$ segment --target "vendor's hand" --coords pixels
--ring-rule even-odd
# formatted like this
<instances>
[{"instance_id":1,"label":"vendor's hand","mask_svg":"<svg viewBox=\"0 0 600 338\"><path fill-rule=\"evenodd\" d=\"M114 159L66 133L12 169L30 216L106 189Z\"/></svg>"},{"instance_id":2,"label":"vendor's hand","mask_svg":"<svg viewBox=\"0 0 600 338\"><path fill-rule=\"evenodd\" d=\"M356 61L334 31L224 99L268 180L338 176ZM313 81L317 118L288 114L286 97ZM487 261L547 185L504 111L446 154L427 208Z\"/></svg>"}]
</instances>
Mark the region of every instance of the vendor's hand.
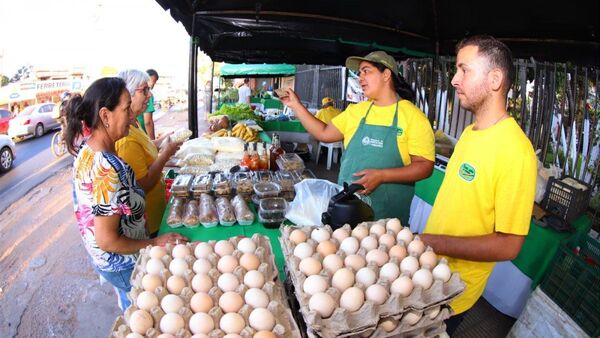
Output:
<instances>
[{"instance_id":1,"label":"vendor's hand","mask_svg":"<svg viewBox=\"0 0 600 338\"><path fill-rule=\"evenodd\" d=\"M361 178L351 183L362 185L365 189L358 192L362 194L367 195L371 193L382 183L383 183L383 179L380 170L376 169L366 169L353 174L353 176L361 176Z\"/></svg>"},{"instance_id":2,"label":"vendor's hand","mask_svg":"<svg viewBox=\"0 0 600 338\"><path fill-rule=\"evenodd\" d=\"M165 153L165 155L168 158L172 157L177 151L183 143L184 142L173 142L167 141L161 150L161 152Z\"/></svg>"},{"instance_id":3,"label":"vendor's hand","mask_svg":"<svg viewBox=\"0 0 600 338\"><path fill-rule=\"evenodd\" d=\"M190 240L187 237L182 235L178 233L172 232L173 233L168 233L164 235L156 237L153 241L154 241L153 245L158 246L165 246L168 244L176 245L177 244L186 243Z\"/></svg>"},{"instance_id":4,"label":"vendor's hand","mask_svg":"<svg viewBox=\"0 0 600 338\"><path fill-rule=\"evenodd\" d=\"M293 110L297 107L302 105L301 101L297 95L291 88L286 88L285 91L287 95L279 98L283 104L287 106Z\"/></svg>"}]
</instances>

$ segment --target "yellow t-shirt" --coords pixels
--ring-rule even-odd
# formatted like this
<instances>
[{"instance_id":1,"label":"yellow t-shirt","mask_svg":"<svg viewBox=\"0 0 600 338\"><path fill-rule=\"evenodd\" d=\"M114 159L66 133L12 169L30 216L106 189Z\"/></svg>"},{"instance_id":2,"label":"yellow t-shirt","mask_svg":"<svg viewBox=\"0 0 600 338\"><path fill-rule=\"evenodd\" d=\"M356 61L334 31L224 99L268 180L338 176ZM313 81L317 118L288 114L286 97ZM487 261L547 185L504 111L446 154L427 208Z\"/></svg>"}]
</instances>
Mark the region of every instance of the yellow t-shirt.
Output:
<instances>
[{"instance_id":1,"label":"yellow t-shirt","mask_svg":"<svg viewBox=\"0 0 600 338\"><path fill-rule=\"evenodd\" d=\"M336 116L340 114L341 112L340 110L332 106L329 106L318 111L315 116L318 119L327 124Z\"/></svg>"},{"instance_id":2,"label":"yellow t-shirt","mask_svg":"<svg viewBox=\"0 0 600 338\"><path fill-rule=\"evenodd\" d=\"M427 223L424 233L457 236L478 236L498 232L519 235L528 235L534 200L537 162L531 143L513 118L509 118L489 128L478 131L469 126L463 132L447 165L445 176ZM483 292L489 276L494 266L495 262L478 262L448 257L451 270L458 272L466 284L465 292L450 304L456 314L461 313L471 308Z\"/></svg>"},{"instance_id":3,"label":"yellow t-shirt","mask_svg":"<svg viewBox=\"0 0 600 338\"><path fill-rule=\"evenodd\" d=\"M431 161L435 161L435 144L433 130L425 114L411 102L407 100L400 100L398 106L398 138L397 136L398 148L404 165L411 164L410 155L419 156ZM365 115L371 104L370 100L356 104L349 105L344 112L333 118L331 122L344 136L344 145L346 148L358 128L360 121ZM365 122L367 124L383 126L391 126L394 117L396 104L385 106L377 106L373 105Z\"/></svg>"},{"instance_id":4,"label":"yellow t-shirt","mask_svg":"<svg viewBox=\"0 0 600 338\"><path fill-rule=\"evenodd\" d=\"M129 131L129 135L117 141L115 145L117 155L125 161L133 169L136 179L144 178L148 173L148 169L158 156L158 149L149 138L147 134L137 127L130 126ZM150 191L146 193L145 199L146 205L146 227L151 234L159 230L163 214L166 208L165 193L165 184L163 179L161 178Z\"/></svg>"}]
</instances>

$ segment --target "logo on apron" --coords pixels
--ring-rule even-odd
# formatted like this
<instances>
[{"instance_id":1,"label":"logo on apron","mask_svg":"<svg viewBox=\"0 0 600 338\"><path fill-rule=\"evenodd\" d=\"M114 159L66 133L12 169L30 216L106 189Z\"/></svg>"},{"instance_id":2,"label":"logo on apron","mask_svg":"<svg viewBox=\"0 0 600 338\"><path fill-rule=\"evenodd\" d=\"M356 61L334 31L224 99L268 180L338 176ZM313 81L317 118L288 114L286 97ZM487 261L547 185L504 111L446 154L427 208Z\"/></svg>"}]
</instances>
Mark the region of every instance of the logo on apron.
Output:
<instances>
[{"instance_id":1,"label":"logo on apron","mask_svg":"<svg viewBox=\"0 0 600 338\"><path fill-rule=\"evenodd\" d=\"M371 138L367 136L366 136L362 138L362 142L361 140L363 146L369 146L379 148L383 148L383 144L384 144L383 140L375 139L376 138Z\"/></svg>"},{"instance_id":2,"label":"logo on apron","mask_svg":"<svg viewBox=\"0 0 600 338\"><path fill-rule=\"evenodd\" d=\"M476 175L476 170L474 167L467 163L463 163L460 167L458 174L462 179L468 182L470 182L474 180Z\"/></svg>"},{"instance_id":3,"label":"logo on apron","mask_svg":"<svg viewBox=\"0 0 600 338\"><path fill-rule=\"evenodd\" d=\"M397 129L397 137L398 137L402 136L404 131L403 132L403 128L399 127Z\"/></svg>"}]
</instances>

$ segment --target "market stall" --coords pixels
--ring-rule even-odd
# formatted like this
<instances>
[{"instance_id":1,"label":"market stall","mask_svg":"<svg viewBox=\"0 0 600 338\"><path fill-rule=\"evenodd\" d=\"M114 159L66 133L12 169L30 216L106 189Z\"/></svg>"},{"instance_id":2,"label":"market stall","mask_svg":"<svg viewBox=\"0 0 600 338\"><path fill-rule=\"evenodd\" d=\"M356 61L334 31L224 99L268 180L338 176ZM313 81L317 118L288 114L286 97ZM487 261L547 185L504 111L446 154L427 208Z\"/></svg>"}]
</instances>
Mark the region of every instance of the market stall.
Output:
<instances>
[{"instance_id":1,"label":"market stall","mask_svg":"<svg viewBox=\"0 0 600 338\"><path fill-rule=\"evenodd\" d=\"M280 137L282 141L297 143L304 143L308 145L311 153L311 160L316 161L319 149L319 141L317 140L308 133L299 120L294 120L282 121L274 120L272 121L265 121L263 124L263 130L272 136L276 132Z\"/></svg>"}]
</instances>

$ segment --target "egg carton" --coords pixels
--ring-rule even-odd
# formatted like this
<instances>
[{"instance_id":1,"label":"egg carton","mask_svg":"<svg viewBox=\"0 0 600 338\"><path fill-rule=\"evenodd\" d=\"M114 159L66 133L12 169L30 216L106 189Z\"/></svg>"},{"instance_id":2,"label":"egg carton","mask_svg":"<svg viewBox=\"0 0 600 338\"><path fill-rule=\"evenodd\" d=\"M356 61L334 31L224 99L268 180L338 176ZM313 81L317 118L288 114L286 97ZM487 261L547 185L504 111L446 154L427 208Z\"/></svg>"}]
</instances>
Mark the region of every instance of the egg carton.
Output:
<instances>
[{"instance_id":1,"label":"egg carton","mask_svg":"<svg viewBox=\"0 0 600 338\"><path fill-rule=\"evenodd\" d=\"M412 325L406 321L405 315L395 317L397 318L390 317L399 322L393 330L388 332L380 325L377 326L369 337L374 338L403 337L433 337L438 334L445 331L445 326L444 321L450 317L452 313L451 309L447 307L443 307L434 312L428 311L424 311L420 312L421 317L417 322Z\"/></svg>"}]
</instances>

